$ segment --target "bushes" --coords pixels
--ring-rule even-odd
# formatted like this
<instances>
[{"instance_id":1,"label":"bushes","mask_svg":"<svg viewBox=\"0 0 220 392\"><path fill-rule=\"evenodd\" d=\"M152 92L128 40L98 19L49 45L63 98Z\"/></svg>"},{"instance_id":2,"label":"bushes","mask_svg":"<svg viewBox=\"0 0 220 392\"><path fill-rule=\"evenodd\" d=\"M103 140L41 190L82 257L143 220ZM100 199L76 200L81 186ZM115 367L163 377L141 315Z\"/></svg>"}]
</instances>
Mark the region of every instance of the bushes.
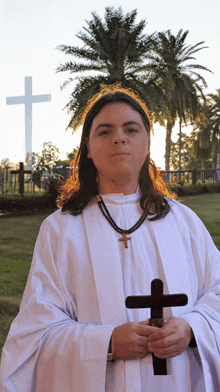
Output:
<instances>
[{"instance_id":1,"label":"bushes","mask_svg":"<svg viewBox=\"0 0 220 392\"><path fill-rule=\"evenodd\" d=\"M8 197L8 196L0 197L0 210L8 215L19 215L32 214L38 212L48 211L52 211L57 209L56 203L56 199L58 194L57 189L58 181L53 179L53 180L48 181L47 188L46 186L47 191L44 195L36 196L37 195L19 197L21 196ZM203 182L199 182L195 185L190 184L182 186L177 184L172 184L168 187L178 196L196 195L210 193L220 193L220 184L213 182L201 183Z\"/></svg>"},{"instance_id":2,"label":"bushes","mask_svg":"<svg viewBox=\"0 0 220 392\"><path fill-rule=\"evenodd\" d=\"M8 213L14 215L18 215L28 213L33 213L39 211L44 211L54 209L56 209L56 204L54 199L51 195L47 194L46 194L42 196L29 196L19 197L0 197L0 210L5 213Z\"/></svg>"},{"instance_id":3,"label":"bushes","mask_svg":"<svg viewBox=\"0 0 220 392\"><path fill-rule=\"evenodd\" d=\"M56 199L58 195L57 186L58 181L56 179L52 179L47 182L46 187L46 193L43 195L19 196L5 196L0 197L0 211L8 215L20 215L31 214L37 212L52 210L56 210L57 208L56 203Z\"/></svg>"},{"instance_id":4,"label":"bushes","mask_svg":"<svg viewBox=\"0 0 220 392\"><path fill-rule=\"evenodd\" d=\"M195 184L197 185L190 184L182 186L177 184L175 185L169 185L169 189L170 188L172 192L176 193L177 196L185 196L189 195L190 196L202 194L213 193L220 193L220 184L213 182L202 183L200 181Z\"/></svg>"}]
</instances>

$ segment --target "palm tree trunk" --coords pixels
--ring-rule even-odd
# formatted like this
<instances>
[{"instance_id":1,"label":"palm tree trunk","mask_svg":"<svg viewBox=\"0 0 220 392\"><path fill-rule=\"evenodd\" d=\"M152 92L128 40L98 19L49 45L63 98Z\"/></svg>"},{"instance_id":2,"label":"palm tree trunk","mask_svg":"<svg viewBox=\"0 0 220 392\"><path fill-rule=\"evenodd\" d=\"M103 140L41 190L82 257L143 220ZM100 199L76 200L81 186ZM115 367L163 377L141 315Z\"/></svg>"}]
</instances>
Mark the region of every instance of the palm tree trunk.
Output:
<instances>
[{"instance_id":1,"label":"palm tree trunk","mask_svg":"<svg viewBox=\"0 0 220 392\"><path fill-rule=\"evenodd\" d=\"M214 135L212 142L212 151L211 155L212 161L212 169L215 169L217 164L217 159L218 143L218 138L215 136Z\"/></svg>"},{"instance_id":2,"label":"palm tree trunk","mask_svg":"<svg viewBox=\"0 0 220 392\"><path fill-rule=\"evenodd\" d=\"M201 170L205 169L205 161L206 161L203 157L201 160Z\"/></svg>"},{"instance_id":3,"label":"palm tree trunk","mask_svg":"<svg viewBox=\"0 0 220 392\"><path fill-rule=\"evenodd\" d=\"M181 169L181 160L182 158L181 154L182 146L182 133L181 120L179 120L179 172Z\"/></svg>"},{"instance_id":4,"label":"palm tree trunk","mask_svg":"<svg viewBox=\"0 0 220 392\"><path fill-rule=\"evenodd\" d=\"M173 124L168 121L167 120L166 133L166 139L165 156L165 170L168 171L170 170L170 162L171 144L171 136L172 132Z\"/></svg>"}]
</instances>

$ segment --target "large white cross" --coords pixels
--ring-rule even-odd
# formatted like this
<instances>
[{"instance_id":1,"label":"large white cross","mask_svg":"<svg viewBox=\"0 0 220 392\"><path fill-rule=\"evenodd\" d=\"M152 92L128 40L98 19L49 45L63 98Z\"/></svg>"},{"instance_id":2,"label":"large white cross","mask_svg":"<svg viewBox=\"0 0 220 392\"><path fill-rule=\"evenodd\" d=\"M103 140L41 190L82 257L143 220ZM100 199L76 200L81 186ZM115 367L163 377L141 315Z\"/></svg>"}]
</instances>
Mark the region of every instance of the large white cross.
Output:
<instances>
[{"instance_id":1,"label":"large white cross","mask_svg":"<svg viewBox=\"0 0 220 392\"><path fill-rule=\"evenodd\" d=\"M37 95L32 95L32 77L25 77L25 95L23 96L9 97L6 98L6 104L9 105L21 104L25 104L25 153L30 152L32 152L32 104L35 103L43 102L47 102L51 101L51 94Z\"/></svg>"}]
</instances>

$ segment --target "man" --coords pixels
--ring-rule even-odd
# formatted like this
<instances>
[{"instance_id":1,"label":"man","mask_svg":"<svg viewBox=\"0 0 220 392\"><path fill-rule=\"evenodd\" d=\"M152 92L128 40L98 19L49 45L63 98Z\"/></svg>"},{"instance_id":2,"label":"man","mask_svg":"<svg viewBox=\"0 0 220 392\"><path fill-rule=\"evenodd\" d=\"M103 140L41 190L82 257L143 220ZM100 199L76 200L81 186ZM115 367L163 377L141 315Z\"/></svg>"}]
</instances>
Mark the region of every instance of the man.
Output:
<instances>
[{"instance_id":1,"label":"man","mask_svg":"<svg viewBox=\"0 0 220 392\"><path fill-rule=\"evenodd\" d=\"M150 123L147 110L131 92L113 90L109 95L103 92L90 105L86 114L77 164L78 172L72 175L63 188L58 204L62 207L43 222L37 241L30 273L19 313L12 325L2 354L1 392L11 391L64 392L76 391L115 392L171 391L178 392L218 392L220 387L219 365L220 319L220 255L203 224L193 212L175 201L164 197L170 195L149 158L149 139ZM188 306L164 309L165 324L161 329L150 326L150 309L125 309L125 298L129 295L150 295L151 280L159 277L164 283L164 294L186 293L188 297ZM158 357L167 359L168 376L157 376L153 375L152 352ZM108 354L113 360L107 361Z\"/></svg>"}]
</instances>

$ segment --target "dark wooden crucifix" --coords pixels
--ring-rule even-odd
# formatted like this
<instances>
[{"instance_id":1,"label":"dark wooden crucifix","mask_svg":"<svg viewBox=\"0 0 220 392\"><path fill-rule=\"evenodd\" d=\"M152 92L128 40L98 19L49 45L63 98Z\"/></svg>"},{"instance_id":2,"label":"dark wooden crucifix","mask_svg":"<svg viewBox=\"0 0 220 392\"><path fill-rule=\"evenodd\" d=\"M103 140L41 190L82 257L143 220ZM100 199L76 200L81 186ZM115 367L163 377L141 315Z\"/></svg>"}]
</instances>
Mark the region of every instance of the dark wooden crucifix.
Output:
<instances>
[{"instance_id":1,"label":"dark wooden crucifix","mask_svg":"<svg viewBox=\"0 0 220 392\"><path fill-rule=\"evenodd\" d=\"M120 238L119 241L124 241L124 244L125 248L128 248L127 241L132 239L130 238L132 237L126 237L126 233L124 233L122 234L123 238Z\"/></svg>"},{"instance_id":2,"label":"dark wooden crucifix","mask_svg":"<svg viewBox=\"0 0 220 392\"><path fill-rule=\"evenodd\" d=\"M159 279L154 279L151 283L151 296L128 296L126 299L125 304L127 308L151 308L151 314L150 325L161 328L164 322L163 317L163 307L183 306L187 305L188 301L187 295L183 294L179 294L163 295L163 282ZM167 375L167 370L166 359L157 358L153 353L153 361L154 375Z\"/></svg>"},{"instance_id":3,"label":"dark wooden crucifix","mask_svg":"<svg viewBox=\"0 0 220 392\"><path fill-rule=\"evenodd\" d=\"M11 174L19 174L19 192L22 197L24 193L24 174L30 174L33 172L29 170L24 170L24 163L22 162L20 162L20 166L19 170L11 170Z\"/></svg>"}]
</instances>

